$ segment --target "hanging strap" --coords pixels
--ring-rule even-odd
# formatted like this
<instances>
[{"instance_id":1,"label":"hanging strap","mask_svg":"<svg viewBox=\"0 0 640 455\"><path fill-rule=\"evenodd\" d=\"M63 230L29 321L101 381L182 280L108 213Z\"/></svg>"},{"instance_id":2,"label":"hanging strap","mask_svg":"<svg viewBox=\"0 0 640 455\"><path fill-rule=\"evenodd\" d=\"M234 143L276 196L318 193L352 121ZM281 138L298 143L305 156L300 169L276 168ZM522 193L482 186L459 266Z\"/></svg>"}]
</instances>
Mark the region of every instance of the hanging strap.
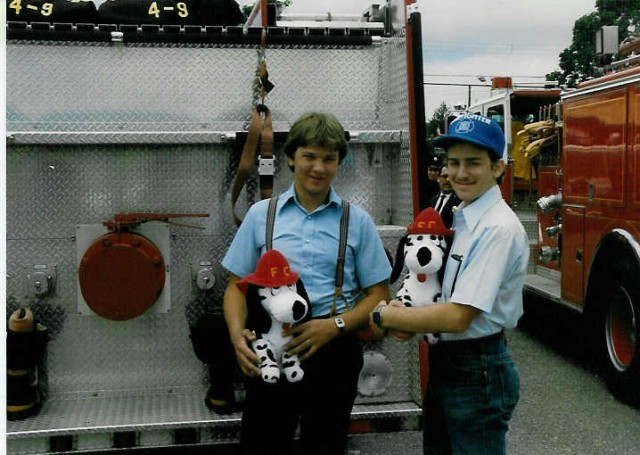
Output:
<instances>
[{"instance_id":1,"label":"hanging strap","mask_svg":"<svg viewBox=\"0 0 640 455\"><path fill-rule=\"evenodd\" d=\"M273 130L271 114L269 109L263 104L259 104L252 110L252 117L248 132L247 139L244 145L237 172L232 187L231 201L233 218L236 225L240 225L242 221L237 215L235 209L236 202L245 183L249 173L255 161L255 153L260 143L260 150L258 170L260 178L260 191L262 199L270 198L272 193L274 169L273 146Z\"/></svg>"},{"instance_id":2,"label":"hanging strap","mask_svg":"<svg viewBox=\"0 0 640 455\"><path fill-rule=\"evenodd\" d=\"M330 315L335 316L337 309L337 301L340 297L345 303L345 307L349 306L347 299L342 292L342 288L344 280L344 269L346 257L346 250L348 237L348 233L350 209L350 205L349 201L343 199L341 205L342 210L340 222L340 232L338 254L336 265L335 282L334 297ZM267 251L272 249L275 219L278 197L274 196L270 200L267 213L265 237L265 245Z\"/></svg>"},{"instance_id":3,"label":"hanging strap","mask_svg":"<svg viewBox=\"0 0 640 455\"><path fill-rule=\"evenodd\" d=\"M344 269L346 257L346 251L348 236L348 231L350 210L350 206L349 202L343 199L341 206L342 210L340 222L340 232L338 256L336 266L334 297L330 315L335 316L337 309L337 301L340 297L345 303L345 307L348 308L348 301L342 292L342 288L344 280Z\"/></svg>"},{"instance_id":4,"label":"hanging strap","mask_svg":"<svg viewBox=\"0 0 640 455\"><path fill-rule=\"evenodd\" d=\"M265 236L266 250L268 251L272 249L273 235L274 226L275 220L278 198L277 196L271 198L269 203L266 222L266 231Z\"/></svg>"}]
</instances>

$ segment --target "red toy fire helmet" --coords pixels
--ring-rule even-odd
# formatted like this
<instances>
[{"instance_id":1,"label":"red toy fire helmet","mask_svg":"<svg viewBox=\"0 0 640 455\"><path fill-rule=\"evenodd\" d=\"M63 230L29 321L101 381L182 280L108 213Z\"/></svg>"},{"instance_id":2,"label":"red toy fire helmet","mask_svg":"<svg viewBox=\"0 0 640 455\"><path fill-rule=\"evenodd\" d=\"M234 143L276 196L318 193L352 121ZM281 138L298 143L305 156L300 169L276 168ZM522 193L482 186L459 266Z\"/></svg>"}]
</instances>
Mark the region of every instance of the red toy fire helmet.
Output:
<instances>
[{"instance_id":1,"label":"red toy fire helmet","mask_svg":"<svg viewBox=\"0 0 640 455\"><path fill-rule=\"evenodd\" d=\"M258 286L271 288L295 284L298 280L299 276L296 272L291 271L289 264L285 257L278 250L269 250L258 259L255 272L247 275L242 279L236 282L236 286L246 295L248 285L253 284Z\"/></svg>"},{"instance_id":2,"label":"red toy fire helmet","mask_svg":"<svg viewBox=\"0 0 640 455\"><path fill-rule=\"evenodd\" d=\"M454 231L450 229L446 228L439 213L433 207L428 207L419 213L412 223L407 228L407 235L428 234L448 236L453 235Z\"/></svg>"}]
</instances>

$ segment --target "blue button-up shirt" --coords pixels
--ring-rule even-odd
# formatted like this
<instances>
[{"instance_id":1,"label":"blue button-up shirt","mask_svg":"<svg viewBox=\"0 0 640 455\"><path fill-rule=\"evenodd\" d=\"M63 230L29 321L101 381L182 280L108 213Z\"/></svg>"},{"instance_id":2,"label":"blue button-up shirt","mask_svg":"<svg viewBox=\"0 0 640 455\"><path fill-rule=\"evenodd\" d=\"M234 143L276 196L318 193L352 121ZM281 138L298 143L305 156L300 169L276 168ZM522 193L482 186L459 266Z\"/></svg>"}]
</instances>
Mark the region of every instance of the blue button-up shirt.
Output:
<instances>
[{"instance_id":1,"label":"blue button-up shirt","mask_svg":"<svg viewBox=\"0 0 640 455\"><path fill-rule=\"evenodd\" d=\"M455 230L454 239L445 271L441 301L448 301L472 306L482 311L465 332L460 334L442 333L442 340L466 339L487 336L506 328L514 328L523 311L522 292L527 268L529 253L528 237L518 218L502 198L499 188L496 184L471 204L462 203L455 212L453 226Z\"/></svg>"},{"instance_id":2,"label":"blue button-up shirt","mask_svg":"<svg viewBox=\"0 0 640 455\"><path fill-rule=\"evenodd\" d=\"M329 314L332 306L335 286L335 275L340 233L341 199L331 187L327 202L310 213L300 205L296 197L293 184L289 189L279 197L276 214L272 247L282 253L288 260L291 270L298 273L304 284L312 304L313 317ZM360 290L389 279L391 267L375 225L369 214L360 207L352 203L350 209L350 215L344 275L343 293L351 306L355 303ZM268 208L268 200L263 200L250 207L222 262L223 267L236 276L243 277L255 270L257 261L265 250L266 217ZM339 314L346 310L344 302L339 298L337 310Z\"/></svg>"}]
</instances>

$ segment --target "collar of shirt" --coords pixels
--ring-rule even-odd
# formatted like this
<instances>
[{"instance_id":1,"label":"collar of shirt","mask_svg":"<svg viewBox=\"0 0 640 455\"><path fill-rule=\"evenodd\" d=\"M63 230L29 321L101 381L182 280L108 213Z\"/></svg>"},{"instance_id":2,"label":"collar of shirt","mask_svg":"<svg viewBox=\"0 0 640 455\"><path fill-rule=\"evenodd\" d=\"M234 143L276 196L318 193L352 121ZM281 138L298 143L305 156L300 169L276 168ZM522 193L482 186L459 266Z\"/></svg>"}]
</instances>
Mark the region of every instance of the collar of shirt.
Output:
<instances>
[{"instance_id":1,"label":"collar of shirt","mask_svg":"<svg viewBox=\"0 0 640 455\"><path fill-rule=\"evenodd\" d=\"M299 208L305 212L307 212L298 201L295 191L293 182L288 189L280 195L281 204L279 205L278 212L286 205L289 203L295 203ZM342 200L338 195L336 191L331 186L328 195L328 201L317 208L314 212L317 211L322 210L332 204L336 204L339 208L342 202Z\"/></svg>"},{"instance_id":2,"label":"collar of shirt","mask_svg":"<svg viewBox=\"0 0 640 455\"><path fill-rule=\"evenodd\" d=\"M471 204L467 204L466 202L462 202L458 207L456 213L460 213L464 218L466 224L469 230L473 230L483 215L489 208L502 199L502 195L498 185L495 185L489 189Z\"/></svg>"}]
</instances>

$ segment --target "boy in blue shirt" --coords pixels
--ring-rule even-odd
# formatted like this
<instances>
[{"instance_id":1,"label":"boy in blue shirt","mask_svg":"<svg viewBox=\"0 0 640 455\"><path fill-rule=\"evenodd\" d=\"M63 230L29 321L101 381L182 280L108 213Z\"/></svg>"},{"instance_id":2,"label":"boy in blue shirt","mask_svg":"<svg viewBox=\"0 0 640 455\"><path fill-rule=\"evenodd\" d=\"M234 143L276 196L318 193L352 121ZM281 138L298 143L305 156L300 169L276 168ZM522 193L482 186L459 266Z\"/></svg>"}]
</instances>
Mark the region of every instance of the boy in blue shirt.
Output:
<instances>
[{"instance_id":1,"label":"boy in blue shirt","mask_svg":"<svg viewBox=\"0 0 640 455\"><path fill-rule=\"evenodd\" d=\"M496 122L486 117L471 114L459 117L450 126L449 133L436 139L436 144L446 149L449 180L456 194L462 201L455 212L453 222L454 238L445 270L440 303L414 308L399 307L396 302L380 303L371 315L372 325L379 330L401 331L395 338L407 338L407 333L440 333L440 341L429 348L429 377L424 406L424 454L502 454L506 452L505 439L509 421L519 397L519 375L505 343L504 330L515 327L522 312L522 292L528 262L529 248L526 232L517 217L503 200L498 183L505 169L503 158L505 142L504 134Z\"/></svg>"},{"instance_id":2,"label":"boy in blue shirt","mask_svg":"<svg viewBox=\"0 0 640 455\"><path fill-rule=\"evenodd\" d=\"M246 328L247 312L245 297L235 285L239 279L254 271L258 259L265 251L265 237L268 200L258 202L250 208L222 263L231 275L224 297L224 313L240 368L247 377L247 391L242 421L241 444L247 453L291 454L296 427L300 422L300 445L302 453L344 454L351 412L357 391L357 382L363 361L357 331L367 326L369 313L380 300L387 300L390 295L388 281L391 269L381 241L371 217L359 206L351 204L344 271L343 298L337 299L334 313L335 274L340 234L341 200L331 185L340 164L346 156L347 148L344 129L333 115L321 113L306 113L292 126L285 145L285 153L294 178L291 187L278 198L273 236L273 247L285 256L294 272L299 274L310 299L313 319L290 329L294 339L285 347L289 353L299 355L305 374L301 383L292 384L282 381L275 386L263 383L259 377L258 358L249 346L255 335ZM355 302L362 291L365 297Z\"/></svg>"}]
</instances>

